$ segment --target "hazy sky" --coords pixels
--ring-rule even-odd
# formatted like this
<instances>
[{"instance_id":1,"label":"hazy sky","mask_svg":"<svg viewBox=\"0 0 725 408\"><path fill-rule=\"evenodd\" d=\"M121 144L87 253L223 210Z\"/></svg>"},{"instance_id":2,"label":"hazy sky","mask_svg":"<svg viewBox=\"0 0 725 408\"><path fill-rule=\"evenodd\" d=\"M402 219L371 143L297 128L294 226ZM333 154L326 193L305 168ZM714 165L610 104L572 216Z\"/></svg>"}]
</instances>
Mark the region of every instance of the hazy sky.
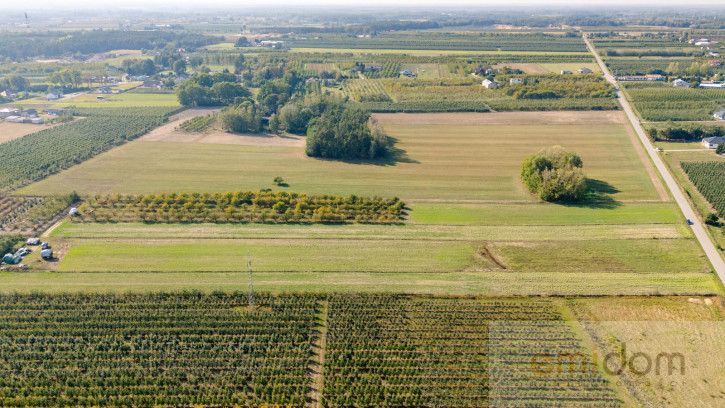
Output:
<instances>
[{"instance_id":1,"label":"hazy sky","mask_svg":"<svg viewBox=\"0 0 725 408\"><path fill-rule=\"evenodd\" d=\"M543 6L566 5L580 8L593 5L614 5L647 6L679 5L685 7L703 7L711 5L722 5L724 0L698 0L694 2L683 2L679 0L547 0L506 0L505 2L480 0L452 0L448 1L432 0L366 0L362 2L349 2L337 0L306 0L302 1L280 0L207 0L203 1L195 0L126 0L110 3L105 1L91 0L35 0L28 2L3 0L0 9L11 10L56 9L71 10L80 8L87 9L142 8L166 9L170 11L193 8L218 8L225 7L237 9L251 7L295 6L301 8L312 5L319 6L329 6L337 8L348 8L376 6L437 7L469 6L477 8L482 8L487 6L498 7L504 7L508 5L534 5Z\"/></svg>"}]
</instances>

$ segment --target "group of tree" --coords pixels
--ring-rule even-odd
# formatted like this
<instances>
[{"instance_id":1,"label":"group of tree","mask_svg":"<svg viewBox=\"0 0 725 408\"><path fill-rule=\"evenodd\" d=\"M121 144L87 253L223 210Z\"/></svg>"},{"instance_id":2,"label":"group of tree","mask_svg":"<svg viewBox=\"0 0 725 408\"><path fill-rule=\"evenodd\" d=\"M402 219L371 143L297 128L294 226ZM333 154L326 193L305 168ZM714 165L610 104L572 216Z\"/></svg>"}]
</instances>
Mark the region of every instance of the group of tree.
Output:
<instances>
[{"instance_id":1,"label":"group of tree","mask_svg":"<svg viewBox=\"0 0 725 408\"><path fill-rule=\"evenodd\" d=\"M235 75L230 73L221 73L209 74L201 73L180 84L178 88L177 95L180 103L185 106L223 106L233 104L240 104L245 101L250 101L251 93L247 88L238 83Z\"/></svg>"},{"instance_id":2,"label":"group of tree","mask_svg":"<svg viewBox=\"0 0 725 408\"><path fill-rule=\"evenodd\" d=\"M154 75L157 71L156 65L153 60L148 58L146 59L124 59L122 62L122 68L127 74L132 75L145 75L149 76Z\"/></svg>"},{"instance_id":3,"label":"group of tree","mask_svg":"<svg viewBox=\"0 0 725 408\"><path fill-rule=\"evenodd\" d=\"M580 157L576 154L565 150L560 146L553 146L528 157L524 161L521 168L521 178L529 191L546 201L558 201L569 202L578 201L584 198L586 190L586 179L582 169L583 163Z\"/></svg>"},{"instance_id":4,"label":"group of tree","mask_svg":"<svg viewBox=\"0 0 725 408\"><path fill-rule=\"evenodd\" d=\"M561 98L604 98L614 96L614 89L612 85L598 77L594 76L558 76L554 77L550 76L530 76L524 78L524 83L505 87L505 93L517 99L538 99Z\"/></svg>"},{"instance_id":5,"label":"group of tree","mask_svg":"<svg viewBox=\"0 0 725 408\"><path fill-rule=\"evenodd\" d=\"M353 195L346 197L327 195L310 195L292 192L248 191L237 191L222 193L165 193L141 195L126 195L114 194L106 196L97 195L88 199L80 208L80 216L73 220L88 222L223 222L284 223L397 223L401 221L405 204L397 198L361 197ZM275 182L283 185L284 181L280 176Z\"/></svg>"},{"instance_id":6,"label":"group of tree","mask_svg":"<svg viewBox=\"0 0 725 408\"><path fill-rule=\"evenodd\" d=\"M711 137L725 136L725 131L723 127L718 125L705 125L693 123L675 124L669 123L663 127L654 127L648 130L650 138L655 141L666 141L687 142L700 141L704 138Z\"/></svg>"},{"instance_id":7,"label":"group of tree","mask_svg":"<svg viewBox=\"0 0 725 408\"><path fill-rule=\"evenodd\" d=\"M354 159L371 160L385 156L389 145L389 139L382 129L370 116L370 112L349 104L329 104L319 117L313 118L308 125L306 145L305 151L308 156L331 159Z\"/></svg>"},{"instance_id":8,"label":"group of tree","mask_svg":"<svg viewBox=\"0 0 725 408\"><path fill-rule=\"evenodd\" d=\"M22 76L16 74L12 74L7 76L0 79L0 90L6 90L6 89L18 92L26 91L29 85L29 81Z\"/></svg>"},{"instance_id":9,"label":"group of tree","mask_svg":"<svg viewBox=\"0 0 725 408\"><path fill-rule=\"evenodd\" d=\"M195 33L163 31L138 31L98 30L63 32L56 31L34 32L32 36L28 36L24 33L3 33L4 41L0 42L0 55L4 56L16 61L39 56L53 57L76 54L86 54L106 52L117 49L162 49L167 47L175 49L181 47L189 49L208 45L221 41L220 37L209 36Z\"/></svg>"},{"instance_id":10,"label":"group of tree","mask_svg":"<svg viewBox=\"0 0 725 408\"><path fill-rule=\"evenodd\" d=\"M258 106L251 101L245 101L234 107L224 108L218 115L218 120L222 128L228 132L245 133L258 133L263 130L262 119L262 113Z\"/></svg>"},{"instance_id":11,"label":"group of tree","mask_svg":"<svg viewBox=\"0 0 725 408\"><path fill-rule=\"evenodd\" d=\"M69 88L76 89L80 87L83 83L83 78L82 74L79 70L75 69L62 69L52 74L48 77L48 81L53 85L63 88Z\"/></svg>"}]
</instances>

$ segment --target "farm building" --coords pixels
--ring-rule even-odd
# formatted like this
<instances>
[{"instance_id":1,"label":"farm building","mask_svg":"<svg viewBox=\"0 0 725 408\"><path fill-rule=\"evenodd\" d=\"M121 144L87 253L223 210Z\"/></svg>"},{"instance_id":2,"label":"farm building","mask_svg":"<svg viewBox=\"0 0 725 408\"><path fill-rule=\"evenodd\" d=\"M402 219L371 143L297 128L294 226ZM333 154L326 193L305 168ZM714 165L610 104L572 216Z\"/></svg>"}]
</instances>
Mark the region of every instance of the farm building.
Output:
<instances>
[{"instance_id":1,"label":"farm building","mask_svg":"<svg viewBox=\"0 0 725 408\"><path fill-rule=\"evenodd\" d=\"M6 123L7 122L14 123L23 123L23 118L20 116L13 115L5 118Z\"/></svg>"},{"instance_id":2,"label":"farm building","mask_svg":"<svg viewBox=\"0 0 725 408\"><path fill-rule=\"evenodd\" d=\"M714 113L713 115L716 119L725 120L725 109L719 111Z\"/></svg>"},{"instance_id":3,"label":"farm building","mask_svg":"<svg viewBox=\"0 0 725 408\"><path fill-rule=\"evenodd\" d=\"M5 90L1 92L0 91L0 96L4 97L5 98L13 99L17 98L18 95L17 92L9 90Z\"/></svg>"},{"instance_id":4,"label":"farm building","mask_svg":"<svg viewBox=\"0 0 725 408\"><path fill-rule=\"evenodd\" d=\"M481 84L485 87L489 89L494 89L498 88L499 84L498 82L489 80L490 79L484 79Z\"/></svg>"},{"instance_id":5,"label":"farm building","mask_svg":"<svg viewBox=\"0 0 725 408\"><path fill-rule=\"evenodd\" d=\"M578 70L579 74L590 74L594 72L590 69L586 67L583 67Z\"/></svg>"},{"instance_id":6,"label":"farm building","mask_svg":"<svg viewBox=\"0 0 725 408\"><path fill-rule=\"evenodd\" d=\"M408 70L404 70L400 72L401 77L402 76L409 77L415 77L415 75L412 71Z\"/></svg>"},{"instance_id":7,"label":"farm building","mask_svg":"<svg viewBox=\"0 0 725 408\"><path fill-rule=\"evenodd\" d=\"M570 75L574 73L571 71L566 70L562 70L560 73L560 74L565 75Z\"/></svg>"},{"instance_id":8,"label":"farm building","mask_svg":"<svg viewBox=\"0 0 725 408\"><path fill-rule=\"evenodd\" d=\"M46 109L46 113L50 116L58 116L69 115L73 113L70 109L56 108L52 108L50 109Z\"/></svg>"},{"instance_id":9,"label":"farm building","mask_svg":"<svg viewBox=\"0 0 725 408\"><path fill-rule=\"evenodd\" d=\"M20 113L18 109L12 108L3 108L0 112L0 117L5 118L9 117L10 116L19 116Z\"/></svg>"},{"instance_id":10,"label":"farm building","mask_svg":"<svg viewBox=\"0 0 725 408\"><path fill-rule=\"evenodd\" d=\"M723 62L720 60L711 60L710 63L711 66L718 67L723 65Z\"/></svg>"},{"instance_id":11,"label":"farm building","mask_svg":"<svg viewBox=\"0 0 725 408\"><path fill-rule=\"evenodd\" d=\"M717 149L719 145L725 143L725 137L711 137L707 138L702 139L702 145L710 149Z\"/></svg>"},{"instance_id":12,"label":"farm building","mask_svg":"<svg viewBox=\"0 0 725 408\"><path fill-rule=\"evenodd\" d=\"M523 83L523 80L520 78L511 78L510 81L510 85L521 84Z\"/></svg>"},{"instance_id":13,"label":"farm building","mask_svg":"<svg viewBox=\"0 0 725 408\"><path fill-rule=\"evenodd\" d=\"M683 87L688 88L690 87L690 83L682 79L678 78L673 81L673 86L678 87Z\"/></svg>"},{"instance_id":14,"label":"farm building","mask_svg":"<svg viewBox=\"0 0 725 408\"><path fill-rule=\"evenodd\" d=\"M63 94L59 92L51 92L46 95L46 99L49 100L57 100L61 98L62 98Z\"/></svg>"},{"instance_id":15,"label":"farm building","mask_svg":"<svg viewBox=\"0 0 725 408\"><path fill-rule=\"evenodd\" d=\"M700 88L721 89L725 89L725 82L724 82L702 81L699 86Z\"/></svg>"},{"instance_id":16,"label":"farm building","mask_svg":"<svg viewBox=\"0 0 725 408\"><path fill-rule=\"evenodd\" d=\"M161 81L148 79L143 81L142 87L151 88L160 88L164 85Z\"/></svg>"},{"instance_id":17,"label":"farm building","mask_svg":"<svg viewBox=\"0 0 725 408\"><path fill-rule=\"evenodd\" d=\"M480 68L476 68L474 72L474 75L480 76L492 74L494 71L494 70L490 68L486 68L478 67Z\"/></svg>"},{"instance_id":18,"label":"farm building","mask_svg":"<svg viewBox=\"0 0 725 408\"><path fill-rule=\"evenodd\" d=\"M712 52L708 53L709 58L710 57L717 58L721 57L721 54L718 52Z\"/></svg>"}]
</instances>

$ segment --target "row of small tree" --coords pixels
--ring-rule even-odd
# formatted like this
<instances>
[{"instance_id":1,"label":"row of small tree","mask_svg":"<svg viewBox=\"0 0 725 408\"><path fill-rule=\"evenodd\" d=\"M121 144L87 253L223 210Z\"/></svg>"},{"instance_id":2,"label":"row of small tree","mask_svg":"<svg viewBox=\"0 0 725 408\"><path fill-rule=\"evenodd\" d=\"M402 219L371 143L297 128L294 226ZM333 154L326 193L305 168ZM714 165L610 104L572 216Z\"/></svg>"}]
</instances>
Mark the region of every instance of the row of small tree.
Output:
<instances>
[{"instance_id":1,"label":"row of small tree","mask_svg":"<svg viewBox=\"0 0 725 408\"><path fill-rule=\"evenodd\" d=\"M352 195L348 197L325 195L309 196L303 193L238 191L223 193L167 193L140 195L124 195L116 194L105 196L96 195L80 206L80 216L73 219L78 221L91 222L197 222L306 223L398 223L402 221L405 204L396 197L388 199L376 197L371 198Z\"/></svg>"}]
</instances>

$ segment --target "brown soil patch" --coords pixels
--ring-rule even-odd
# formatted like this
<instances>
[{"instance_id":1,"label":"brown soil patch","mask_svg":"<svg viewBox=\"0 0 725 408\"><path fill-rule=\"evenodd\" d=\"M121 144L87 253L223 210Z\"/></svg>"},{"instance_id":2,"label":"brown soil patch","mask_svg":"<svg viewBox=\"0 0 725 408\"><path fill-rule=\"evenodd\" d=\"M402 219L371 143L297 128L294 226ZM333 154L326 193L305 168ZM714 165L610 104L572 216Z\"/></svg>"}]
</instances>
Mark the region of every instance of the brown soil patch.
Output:
<instances>
[{"instance_id":1,"label":"brown soil patch","mask_svg":"<svg viewBox=\"0 0 725 408\"><path fill-rule=\"evenodd\" d=\"M426 124L477 125L515 125L548 124L556 125L565 124L625 124L626 120L624 113L620 111L547 111L543 112L495 112L481 113L377 113L373 115L380 124L409 124L413 125Z\"/></svg>"},{"instance_id":2,"label":"brown soil patch","mask_svg":"<svg viewBox=\"0 0 725 408\"><path fill-rule=\"evenodd\" d=\"M59 123L48 125L29 124L23 123L12 123L4 121L0 123L0 143L2 143L17 139L29 134L60 125L63 123Z\"/></svg>"},{"instance_id":3,"label":"brown soil patch","mask_svg":"<svg viewBox=\"0 0 725 408\"><path fill-rule=\"evenodd\" d=\"M545 68L537 63L503 63L501 64L496 64L491 68L498 69L506 68L513 69L517 69L522 71L526 74L547 74L551 72Z\"/></svg>"}]
</instances>

